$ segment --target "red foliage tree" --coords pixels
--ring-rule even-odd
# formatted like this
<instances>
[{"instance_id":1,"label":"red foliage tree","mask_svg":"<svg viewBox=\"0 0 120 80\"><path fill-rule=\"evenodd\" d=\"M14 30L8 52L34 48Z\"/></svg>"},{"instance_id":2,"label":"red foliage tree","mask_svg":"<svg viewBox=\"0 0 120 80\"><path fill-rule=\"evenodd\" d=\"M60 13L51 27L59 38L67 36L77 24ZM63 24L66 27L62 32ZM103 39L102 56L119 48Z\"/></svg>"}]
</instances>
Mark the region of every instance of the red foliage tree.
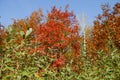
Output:
<instances>
[{"instance_id":1,"label":"red foliage tree","mask_svg":"<svg viewBox=\"0 0 120 80\"><path fill-rule=\"evenodd\" d=\"M67 6L66 8L63 12L61 9L56 9L56 7L53 7L51 11L49 12L48 13L46 20L38 27L37 32L37 38L40 44L41 45L37 48L41 51L41 53L45 54L44 53L48 54L46 53L54 53L52 54L62 53L62 54L67 52L68 50L72 49L76 55L78 55L80 51L80 48L78 40L79 37L78 32L78 23L73 12L69 12Z\"/></svg>"}]
</instances>

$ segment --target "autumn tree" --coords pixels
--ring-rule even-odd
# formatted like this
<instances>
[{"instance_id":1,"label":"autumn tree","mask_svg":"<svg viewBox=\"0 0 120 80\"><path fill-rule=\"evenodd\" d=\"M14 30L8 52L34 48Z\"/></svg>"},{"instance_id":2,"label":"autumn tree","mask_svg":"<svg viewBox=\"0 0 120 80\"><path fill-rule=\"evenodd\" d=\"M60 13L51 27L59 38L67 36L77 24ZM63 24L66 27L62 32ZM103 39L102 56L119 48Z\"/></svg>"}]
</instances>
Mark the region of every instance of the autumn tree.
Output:
<instances>
[{"instance_id":1,"label":"autumn tree","mask_svg":"<svg viewBox=\"0 0 120 80\"><path fill-rule=\"evenodd\" d=\"M68 6L66 6L65 10L59 9L58 9L54 6L51 11L49 11L48 10L47 15L43 15L43 14L41 10L35 11L31 14L31 16L25 19L21 19L15 20L14 21L13 25L10 26L11 29L12 27L13 33L15 32L17 33L16 37L14 34L10 34L11 36L15 37L16 41L16 43L21 43L21 42L24 38L24 35L20 35L22 34L26 34L28 29L32 28L32 32L30 38L31 36L31 40L27 40L29 41L33 44L37 45L35 51L38 50L38 53L45 54L54 54L65 53L70 52L75 53L75 56L79 55L80 49L78 38L79 38L78 29L78 25L79 25L76 19L76 17L73 12L69 12L68 10ZM26 40L28 39L25 39ZM34 50L33 51L34 53Z\"/></svg>"},{"instance_id":2,"label":"autumn tree","mask_svg":"<svg viewBox=\"0 0 120 80\"><path fill-rule=\"evenodd\" d=\"M43 15L42 12L41 8L40 10L36 11L35 11L30 15L31 16L24 19L17 19L19 20L14 19L14 23L9 27L13 29L12 30L16 31L17 33L18 31L18 35L16 37L16 42L19 43L22 41L23 37L23 36L20 35L20 33L22 30L25 35L28 29L29 30L31 28L32 28L32 32L31 36L34 35L35 31L36 31L39 24L41 23ZM33 39L36 37L32 37Z\"/></svg>"},{"instance_id":3,"label":"autumn tree","mask_svg":"<svg viewBox=\"0 0 120 80\"><path fill-rule=\"evenodd\" d=\"M67 6L63 12L61 9L58 9L55 7L54 6L50 12L48 12L45 22L41 23L37 30L37 38L39 42L40 46L38 47L38 51L39 49L41 54L46 54L50 53L54 54L58 54L63 53L61 54L68 52L70 50L72 50L75 55L78 55L80 51L80 48L78 40L79 36L78 31L78 23L74 14L73 13L68 11L68 7Z\"/></svg>"},{"instance_id":4,"label":"autumn tree","mask_svg":"<svg viewBox=\"0 0 120 80\"><path fill-rule=\"evenodd\" d=\"M92 38L91 43L93 48L92 48L95 52L99 50L103 50L109 53L110 49L114 47L118 47L116 48L120 49L120 3L116 3L113 8L113 10L110 9L109 5L102 5L102 8L103 12L100 16L100 13L97 18L94 22L94 25L92 33Z\"/></svg>"}]
</instances>

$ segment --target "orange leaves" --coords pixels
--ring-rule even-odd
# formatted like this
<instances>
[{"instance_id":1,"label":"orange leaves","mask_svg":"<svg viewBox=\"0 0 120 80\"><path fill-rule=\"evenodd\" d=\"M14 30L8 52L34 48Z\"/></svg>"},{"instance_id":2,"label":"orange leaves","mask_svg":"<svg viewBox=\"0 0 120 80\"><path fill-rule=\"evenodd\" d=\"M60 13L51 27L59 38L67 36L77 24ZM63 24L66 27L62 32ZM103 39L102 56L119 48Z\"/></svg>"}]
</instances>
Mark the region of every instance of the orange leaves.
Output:
<instances>
[{"instance_id":1,"label":"orange leaves","mask_svg":"<svg viewBox=\"0 0 120 80\"><path fill-rule=\"evenodd\" d=\"M23 31L25 35L27 31L29 28L32 28L33 32L32 30L32 36L34 36L34 34L38 26L41 22L43 15L41 10L37 11L34 11L31 15L31 16L25 19L14 20L14 24L12 25L14 30L19 33L20 33L20 31ZM20 43L22 40L22 36L19 34L18 33L17 39L16 37L18 43ZM33 39L35 38L33 37L32 37Z\"/></svg>"},{"instance_id":2,"label":"orange leaves","mask_svg":"<svg viewBox=\"0 0 120 80\"><path fill-rule=\"evenodd\" d=\"M25 19L15 20L14 21L14 25L13 23L14 28L18 30L18 31L23 30L26 34L26 32L28 28L32 28L34 31L40 23L40 22L42 19L42 17L43 15L41 10L38 11L34 11L31 15L31 16Z\"/></svg>"},{"instance_id":3,"label":"orange leaves","mask_svg":"<svg viewBox=\"0 0 120 80\"><path fill-rule=\"evenodd\" d=\"M63 12L61 9L56 9L56 7L54 6L51 11L51 12L48 13L48 20L52 20L51 19L58 21L56 22L63 22L64 24L65 25L70 26L71 23L72 25L75 21L75 25L76 23L75 14L74 16L73 12L69 12L68 10L68 6Z\"/></svg>"},{"instance_id":4,"label":"orange leaves","mask_svg":"<svg viewBox=\"0 0 120 80\"><path fill-rule=\"evenodd\" d=\"M53 61L53 63L52 67L57 67L58 68L62 67L65 63L65 59L66 60L64 56L63 55L58 58L58 59Z\"/></svg>"},{"instance_id":5,"label":"orange leaves","mask_svg":"<svg viewBox=\"0 0 120 80\"><path fill-rule=\"evenodd\" d=\"M112 11L110 11L110 9L108 5L105 5L101 8L103 9L103 13L102 15L98 15L97 19L94 23L94 27L92 33L93 37L92 35L92 44L93 44L95 49L97 50L95 51L99 50L103 50L108 52L109 51L109 47L110 45L112 49L113 46L119 47L117 48L120 48L120 42L119 44L120 40L119 42L120 38L120 12L117 10L120 9L119 4L120 6L120 3L118 3L114 6L114 10Z\"/></svg>"},{"instance_id":6,"label":"orange leaves","mask_svg":"<svg viewBox=\"0 0 120 80\"><path fill-rule=\"evenodd\" d=\"M19 45L22 41L22 40L31 44L29 49L28 50L30 54L35 53L41 54L44 55L52 56L52 54L56 54L58 56L63 55L63 54L68 52L69 51L73 52L74 55L74 53L78 55L79 55L80 51L80 45L78 40L79 36L78 31L78 26L79 26L75 16L73 13L68 11L68 7L65 8L65 10L59 9L58 9L55 7L53 7L51 11L46 14L48 15L43 15L41 10L33 12L30 17L26 18L27 19L14 20L14 24L12 25L12 29L15 34L16 32L16 35L10 34L11 35L15 38L15 43L19 43ZM27 38L25 37L28 30L31 29L33 30ZM27 46L23 47L26 49L27 49ZM60 53L62 54L57 54Z\"/></svg>"},{"instance_id":7,"label":"orange leaves","mask_svg":"<svg viewBox=\"0 0 120 80\"><path fill-rule=\"evenodd\" d=\"M31 15L27 20L28 26L32 28L33 30L37 29L37 27L40 23L42 20L43 14L41 9L37 11L34 11Z\"/></svg>"},{"instance_id":8,"label":"orange leaves","mask_svg":"<svg viewBox=\"0 0 120 80\"><path fill-rule=\"evenodd\" d=\"M65 36L62 32L61 26L59 26L59 24L54 21L49 21L45 24L41 25L37 31L37 37L40 42L40 43L42 46L46 46L46 49L48 47L55 48L58 47L56 48L61 48L57 45L60 45L62 43L67 43Z\"/></svg>"},{"instance_id":9,"label":"orange leaves","mask_svg":"<svg viewBox=\"0 0 120 80\"><path fill-rule=\"evenodd\" d=\"M38 40L40 44L40 46L38 47L45 46L44 52L48 53L46 52L48 52L48 47L49 47L53 50L57 50L52 52L56 53L59 52L60 50L63 54L67 48L70 47L71 47L74 48L75 52L79 53L79 46L78 37L79 39L78 30L78 24L76 19L72 12L68 12L68 11L66 8L65 11L61 11L60 9L56 9L56 7L53 7L51 11L49 12L47 16L48 16L46 21L41 24L40 25L36 31L36 35ZM75 44L74 47L72 47L73 45L74 44Z\"/></svg>"}]
</instances>

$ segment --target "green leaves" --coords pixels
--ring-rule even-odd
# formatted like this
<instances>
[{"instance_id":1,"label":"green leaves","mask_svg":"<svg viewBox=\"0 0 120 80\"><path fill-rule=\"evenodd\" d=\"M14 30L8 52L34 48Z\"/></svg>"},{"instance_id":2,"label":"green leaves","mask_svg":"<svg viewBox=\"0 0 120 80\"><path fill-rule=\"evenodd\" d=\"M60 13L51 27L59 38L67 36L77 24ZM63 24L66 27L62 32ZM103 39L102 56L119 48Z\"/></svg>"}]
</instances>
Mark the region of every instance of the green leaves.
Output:
<instances>
[{"instance_id":1,"label":"green leaves","mask_svg":"<svg viewBox=\"0 0 120 80\"><path fill-rule=\"evenodd\" d=\"M93 43L93 45L87 47L88 53L86 50L86 56L78 54L84 51L79 47L79 42L80 42L82 46L82 39L78 34L78 26L79 26L73 13L70 12L66 10L62 11L53 7L52 11L48 14L49 21L48 18L41 23L37 18L39 18L39 17L36 13L31 16L30 19L20 20L16 21L13 25L6 29L7 38L5 40L6 35L4 35L0 38L3 38L3 42L4 42L3 46L0 45L0 79L3 80L56 80L100 80L120 80L120 50L112 46L111 46L113 42L111 40L105 41L107 40L102 38L106 38L107 38L109 34L108 34L104 37L105 33L101 34L103 32L108 32L99 25L96 25L96 27L100 27L100 29L95 29L95 35L99 34L98 35L96 39L90 39ZM119 30L117 22L116 24L109 26L111 27L115 26L116 33ZM119 35L115 37L111 37L119 40ZM110 35L112 36L116 35L110 32ZM36 31L36 25L40 24L37 28L38 28ZM93 48L95 48L94 43L95 43L96 47L95 52ZM106 42L110 45L104 45ZM106 27L110 25L102 25ZM58 67L58 66L62 64L64 64L62 66ZM93 41L97 41L98 44L97 44ZM86 47L88 43L89 45L89 42L87 42ZM102 32L97 32L100 30ZM92 35L89 37L92 38ZM103 45L102 47L101 44L103 44ZM88 48L91 47L92 49ZM88 38L89 39L87 36L86 39ZM80 39L80 41L77 40ZM52 65L55 64L55 66ZM60 14L55 14L58 13ZM42 17L41 20L42 22Z\"/></svg>"}]
</instances>

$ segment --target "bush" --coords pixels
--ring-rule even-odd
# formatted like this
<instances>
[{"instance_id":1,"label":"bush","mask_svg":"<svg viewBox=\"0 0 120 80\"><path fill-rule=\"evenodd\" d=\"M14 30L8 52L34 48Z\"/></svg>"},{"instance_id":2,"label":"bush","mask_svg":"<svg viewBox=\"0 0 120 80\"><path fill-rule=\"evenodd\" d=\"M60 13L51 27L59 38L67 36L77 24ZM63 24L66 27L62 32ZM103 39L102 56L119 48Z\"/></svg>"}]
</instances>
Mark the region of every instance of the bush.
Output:
<instances>
[{"instance_id":1,"label":"bush","mask_svg":"<svg viewBox=\"0 0 120 80\"><path fill-rule=\"evenodd\" d=\"M87 43L82 44L83 40L83 36L82 38L78 33L78 23L76 20L75 15L71 12L69 12L67 8L63 11L60 10L62 9L56 9L56 7L53 7L51 11L52 12L49 12L46 19L42 21L41 22L43 15L41 12L36 12L32 14L30 18L23 20L19 20L15 22L14 23L14 24L5 29L0 28L0 38L3 40L0 40L0 79L3 80L57 80L109 80L120 80L120 54L119 43L118 46L113 42L116 37L118 41L119 40L118 35L119 31L114 34L117 34L111 37L113 38L109 39L107 38L111 36L106 33L106 29L110 27L109 25L104 23L107 19L102 21L104 22L101 24L96 28L97 24L95 24L95 27L90 30L94 30L91 36L88 34L86 38ZM79 48L86 44L86 49L89 51L86 51L86 55L82 55L84 54L82 48ZM99 37L99 36L103 38L104 39L98 40L96 41ZM109 48L109 53L107 50L106 52L106 47ZM95 39L95 43L95 44L92 45L92 43ZM112 28L110 29L119 29L116 27ZM103 28L103 23L106 27L107 28ZM114 23L117 25L120 23L116 22ZM108 39L108 44L106 43L106 39ZM118 16L115 20L119 20ZM98 30L102 31L100 33L95 31L100 31ZM116 6L120 6L118 5L116 4ZM113 45L112 43L114 43L114 47ZM90 33L89 30L88 33ZM37 14L36 16L34 15ZM101 36L104 35L103 37Z\"/></svg>"}]
</instances>

